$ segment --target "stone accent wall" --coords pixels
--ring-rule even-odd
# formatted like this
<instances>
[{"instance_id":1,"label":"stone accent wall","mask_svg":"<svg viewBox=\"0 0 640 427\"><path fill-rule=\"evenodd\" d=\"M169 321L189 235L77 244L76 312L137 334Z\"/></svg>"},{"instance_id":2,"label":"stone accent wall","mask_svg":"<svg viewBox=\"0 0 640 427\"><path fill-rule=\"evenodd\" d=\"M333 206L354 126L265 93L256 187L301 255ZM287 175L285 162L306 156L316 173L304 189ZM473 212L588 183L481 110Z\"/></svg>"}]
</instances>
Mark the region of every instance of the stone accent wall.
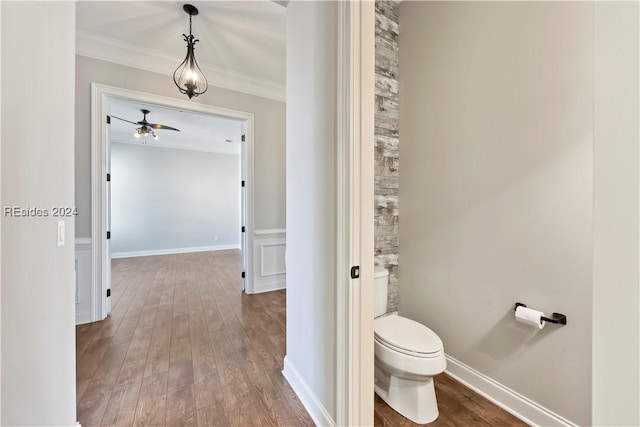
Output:
<instances>
[{"instance_id":1,"label":"stone accent wall","mask_svg":"<svg viewBox=\"0 0 640 427\"><path fill-rule=\"evenodd\" d=\"M375 254L376 262L383 264L390 273L389 281L388 312L398 311L398 189L399 175L398 94L398 33L399 11L397 2L385 1L375 1L376 15L375 69L375 98L376 102L375 121Z\"/></svg>"}]
</instances>

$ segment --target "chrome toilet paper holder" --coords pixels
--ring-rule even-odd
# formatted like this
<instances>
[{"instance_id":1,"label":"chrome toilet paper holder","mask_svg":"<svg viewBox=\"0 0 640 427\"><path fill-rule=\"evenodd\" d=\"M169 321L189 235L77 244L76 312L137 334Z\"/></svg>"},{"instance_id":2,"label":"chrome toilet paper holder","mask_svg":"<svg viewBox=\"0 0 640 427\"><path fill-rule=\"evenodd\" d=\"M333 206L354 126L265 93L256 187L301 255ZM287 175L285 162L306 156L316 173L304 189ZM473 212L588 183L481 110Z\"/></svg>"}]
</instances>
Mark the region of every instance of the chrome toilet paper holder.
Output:
<instances>
[{"instance_id":1,"label":"chrome toilet paper holder","mask_svg":"<svg viewBox=\"0 0 640 427\"><path fill-rule=\"evenodd\" d=\"M540 319L548 323L558 324L565 325L567 324L567 319L566 315L559 313L554 312L554 314L553 312L550 318L544 316ZM527 305L522 303L516 302L514 307L514 311L520 306L527 308Z\"/></svg>"}]
</instances>

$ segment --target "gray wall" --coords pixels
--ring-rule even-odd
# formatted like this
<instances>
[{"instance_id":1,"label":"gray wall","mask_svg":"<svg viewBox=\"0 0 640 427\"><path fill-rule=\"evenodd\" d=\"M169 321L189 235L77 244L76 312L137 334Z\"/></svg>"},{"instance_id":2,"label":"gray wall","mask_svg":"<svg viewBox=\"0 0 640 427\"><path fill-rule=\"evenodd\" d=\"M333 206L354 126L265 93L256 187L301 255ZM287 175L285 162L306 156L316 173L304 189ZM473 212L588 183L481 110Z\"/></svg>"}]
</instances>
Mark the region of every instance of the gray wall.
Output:
<instances>
[{"instance_id":1,"label":"gray wall","mask_svg":"<svg viewBox=\"0 0 640 427\"><path fill-rule=\"evenodd\" d=\"M335 271L336 257L336 129L336 66L337 2L291 2L287 9L287 202L287 349L287 361L294 366L311 391L334 419L336 415L335 353L336 283Z\"/></svg>"},{"instance_id":2,"label":"gray wall","mask_svg":"<svg viewBox=\"0 0 640 427\"><path fill-rule=\"evenodd\" d=\"M591 424L592 254L594 56L593 51L593 3L482 2L403 2L400 6L400 132L402 136L400 191L402 222L400 228L400 314L427 324L441 337L447 354L581 426ZM558 311L567 314L570 325L563 327L548 326L539 333L514 321L513 306L517 300L546 312Z\"/></svg>"},{"instance_id":3,"label":"gray wall","mask_svg":"<svg viewBox=\"0 0 640 427\"><path fill-rule=\"evenodd\" d=\"M51 206L74 206L73 148L75 17L75 4L71 2L0 2L2 19L1 44L2 67L1 205L49 209L49 217L2 217L1 326L1 424L5 426L27 425L74 426L76 419L75 386L74 267L74 217L52 217ZM57 221L65 222L66 246L56 247Z\"/></svg>"},{"instance_id":4,"label":"gray wall","mask_svg":"<svg viewBox=\"0 0 640 427\"><path fill-rule=\"evenodd\" d=\"M375 75L376 79L375 90L375 216L375 257L377 262L383 264L389 271L388 312L398 311L398 223L399 145L398 122L398 32L399 4L393 1L376 1Z\"/></svg>"},{"instance_id":5,"label":"gray wall","mask_svg":"<svg viewBox=\"0 0 640 427\"><path fill-rule=\"evenodd\" d=\"M111 247L112 253L164 250L216 246L240 246L240 156L157 147L147 144L111 143Z\"/></svg>"},{"instance_id":6,"label":"gray wall","mask_svg":"<svg viewBox=\"0 0 640 427\"><path fill-rule=\"evenodd\" d=\"M640 191L639 176L640 62L639 2L596 2L595 7L595 69L594 178L594 205L593 364L593 426L640 426L640 305L639 195Z\"/></svg>"},{"instance_id":7,"label":"gray wall","mask_svg":"<svg viewBox=\"0 0 640 427\"><path fill-rule=\"evenodd\" d=\"M254 229L281 229L286 227L285 210L285 104L282 102L214 87L210 87L205 95L194 98L193 102L213 105L248 112L255 113L254 174L254 200L255 220ZM176 98L184 99L168 76L80 56L76 56L76 201L79 211L76 223L78 237L91 237L91 212L90 119L90 84L93 82Z\"/></svg>"}]
</instances>

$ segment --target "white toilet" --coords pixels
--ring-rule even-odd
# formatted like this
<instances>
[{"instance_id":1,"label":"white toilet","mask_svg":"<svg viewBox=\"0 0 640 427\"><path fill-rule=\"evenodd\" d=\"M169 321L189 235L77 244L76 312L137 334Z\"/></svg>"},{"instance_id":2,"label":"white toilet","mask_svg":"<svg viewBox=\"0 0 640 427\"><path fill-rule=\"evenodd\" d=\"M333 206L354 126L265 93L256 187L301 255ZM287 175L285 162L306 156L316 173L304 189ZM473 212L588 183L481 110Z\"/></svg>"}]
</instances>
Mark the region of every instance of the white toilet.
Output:
<instances>
[{"instance_id":1,"label":"white toilet","mask_svg":"<svg viewBox=\"0 0 640 427\"><path fill-rule=\"evenodd\" d=\"M374 344L375 352L375 391L391 408L412 421L421 424L429 423L437 419L439 415L436 398L433 377L443 372L447 368L442 341L432 330L413 320L395 315L385 315L387 307L388 279L389 272L381 266L375 265L375 318L374 322L375 338Z\"/></svg>"}]
</instances>

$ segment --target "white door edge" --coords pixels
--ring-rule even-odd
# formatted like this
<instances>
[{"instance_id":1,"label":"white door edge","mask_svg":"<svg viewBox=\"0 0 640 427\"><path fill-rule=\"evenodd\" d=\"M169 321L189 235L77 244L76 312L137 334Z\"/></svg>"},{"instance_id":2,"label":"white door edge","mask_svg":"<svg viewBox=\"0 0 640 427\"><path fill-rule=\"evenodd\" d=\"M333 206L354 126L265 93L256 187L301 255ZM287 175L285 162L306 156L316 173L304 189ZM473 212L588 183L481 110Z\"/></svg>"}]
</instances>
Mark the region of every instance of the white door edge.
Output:
<instances>
[{"instance_id":1,"label":"white door edge","mask_svg":"<svg viewBox=\"0 0 640 427\"><path fill-rule=\"evenodd\" d=\"M362 426L373 425L374 409L373 296L374 236L374 131L375 11L374 2L340 2L338 6L338 136L337 140L338 166L337 187L338 201L337 230L337 319L336 425ZM359 278L351 279L350 272L352 266L359 266Z\"/></svg>"}]
</instances>

